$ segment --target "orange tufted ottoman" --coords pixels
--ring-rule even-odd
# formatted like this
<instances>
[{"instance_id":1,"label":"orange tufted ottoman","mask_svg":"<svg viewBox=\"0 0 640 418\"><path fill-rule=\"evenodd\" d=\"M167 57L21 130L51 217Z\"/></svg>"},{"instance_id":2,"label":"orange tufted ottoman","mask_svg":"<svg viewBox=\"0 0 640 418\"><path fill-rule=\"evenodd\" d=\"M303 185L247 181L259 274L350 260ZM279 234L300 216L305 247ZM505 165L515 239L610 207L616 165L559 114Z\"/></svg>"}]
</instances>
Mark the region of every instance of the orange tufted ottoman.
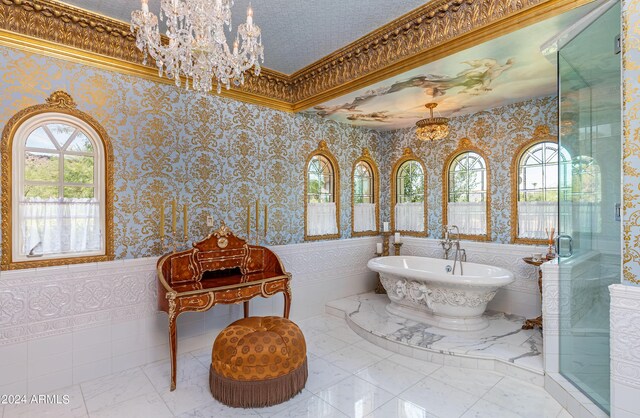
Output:
<instances>
[{"instance_id":1,"label":"orange tufted ottoman","mask_svg":"<svg viewBox=\"0 0 640 418\"><path fill-rule=\"evenodd\" d=\"M210 389L214 398L228 406L248 408L271 406L286 401L301 391L304 387L308 376L305 339L297 325L285 318L270 316L268 317L250 317L236 321L223 330L217 337L213 345L210 373Z\"/></svg>"}]
</instances>

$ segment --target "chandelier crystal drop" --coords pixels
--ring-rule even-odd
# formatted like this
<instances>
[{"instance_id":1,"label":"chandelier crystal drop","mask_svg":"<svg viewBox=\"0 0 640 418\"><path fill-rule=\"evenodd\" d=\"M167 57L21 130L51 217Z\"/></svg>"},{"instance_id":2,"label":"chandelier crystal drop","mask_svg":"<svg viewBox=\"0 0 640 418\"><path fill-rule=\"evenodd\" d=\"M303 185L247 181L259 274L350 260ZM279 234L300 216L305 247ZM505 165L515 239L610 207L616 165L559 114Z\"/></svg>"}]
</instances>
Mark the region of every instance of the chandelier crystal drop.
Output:
<instances>
[{"instance_id":1,"label":"chandelier crystal drop","mask_svg":"<svg viewBox=\"0 0 640 418\"><path fill-rule=\"evenodd\" d=\"M428 118L422 119L416 122L416 135L418 139L425 141L431 141L443 139L449 135L449 119L442 117L433 117L433 110L437 105L437 103L429 103L424 106L430 110L430 117Z\"/></svg>"},{"instance_id":2,"label":"chandelier crystal drop","mask_svg":"<svg viewBox=\"0 0 640 418\"><path fill-rule=\"evenodd\" d=\"M155 60L160 76L164 74L167 78L174 79L177 86L181 86L181 76L185 77L187 90L190 85L195 90L205 92L212 91L212 79L216 80L218 94L223 84L228 90L232 83L236 86L244 84L244 72L254 66L254 75L259 75L264 58L260 28L253 23L253 12L251 6L248 7L246 22L239 25L232 51L227 42L225 28L231 31L231 10L234 0L161 0L161 9L158 16L149 11L148 0L142 0L142 9L133 11L131 17L131 31L136 35L136 45L144 54L144 65L148 55ZM168 42L163 42L158 27L159 19L164 21L167 28L166 35Z\"/></svg>"}]
</instances>

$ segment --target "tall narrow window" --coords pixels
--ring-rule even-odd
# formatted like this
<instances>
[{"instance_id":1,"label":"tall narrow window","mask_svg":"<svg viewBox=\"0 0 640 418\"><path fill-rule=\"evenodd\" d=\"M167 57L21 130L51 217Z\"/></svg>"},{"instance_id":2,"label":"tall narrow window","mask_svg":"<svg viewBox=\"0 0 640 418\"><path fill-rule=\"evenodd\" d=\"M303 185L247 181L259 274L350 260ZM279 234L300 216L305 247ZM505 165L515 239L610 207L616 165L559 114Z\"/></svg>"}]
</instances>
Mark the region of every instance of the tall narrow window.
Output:
<instances>
[{"instance_id":1,"label":"tall narrow window","mask_svg":"<svg viewBox=\"0 0 640 418\"><path fill-rule=\"evenodd\" d=\"M481 236L486 239L488 232L488 196L487 167L484 158L474 151L465 151L456 155L448 165L447 184L446 209L444 219L446 224L458 226L460 233L467 236Z\"/></svg>"},{"instance_id":2,"label":"tall narrow window","mask_svg":"<svg viewBox=\"0 0 640 418\"><path fill-rule=\"evenodd\" d=\"M517 228L516 241L542 241L547 239L547 231L554 227L557 231L558 219L558 201L559 193L565 195L571 192L571 159L568 153L555 142L538 142L524 149L518 156L517 173ZM560 170L564 170L563 179L567 179L563 184L559 184L558 175Z\"/></svg>"},{"instance_id":3,"label":"tall narrow window","mask_svg":"<svg viewBox=\"0 0 640 418\"><path fill-rule=\"evenodd\" d=\"M319 148L311 154L307 160L305 179L305 239L320 239L339 238L339 176L337 168L337 161L328 150L325 141L320 141Z\"/></svg>"},{"instance_id":4,"label":"tall narrow window","mask_svg":"<svg viewBox=\"0 0 640 418\"><path fill-rule=\"evenodd\" d=\"M3 190L3 204L11 208L11 245L2 247L10 254L3 254L3 266L9 264L11 268L28 267L85 261L101 261L112 258L110 223L107 187L110 170L106 156L109 151L105 133L91 118L75 109L75 105L66 93L56 92L62 99L50 106L51 112L34 112L33 116L19 121L11 120L6 128L14 133L10 137L11 158L3 166L3 174L10 171L12 175L11 191ZM101 136L94 127L102 131Z\"/></svg>"},{"instance_id":5,"label":"tall narrow window","mask_svg":"<svg viewBox=\"0 0 640 418\"><path fill-rule=\"evenodd\" d=\"M392 204L393 210L392 223L393 229L411 235L426 235L426 185L424 166L415 156L410 149L405 149L403 157L397 162L392 173L392 182L393 186L392 197Z\"/></svg>"},{"instance_id":6,"label":"tall narrow window","mask_svg":"<svg viewBox=\"0 0 640 418\"><path fill-rule=\"evenodd\" d=\"M378 177L378 170L376 165L369 153L368 149L365 148L361 157L354 164L353 173L352 216L352 236L377 235L379 230L379 207L378 196L379 192Z\"/></svg>"}]
</instances>

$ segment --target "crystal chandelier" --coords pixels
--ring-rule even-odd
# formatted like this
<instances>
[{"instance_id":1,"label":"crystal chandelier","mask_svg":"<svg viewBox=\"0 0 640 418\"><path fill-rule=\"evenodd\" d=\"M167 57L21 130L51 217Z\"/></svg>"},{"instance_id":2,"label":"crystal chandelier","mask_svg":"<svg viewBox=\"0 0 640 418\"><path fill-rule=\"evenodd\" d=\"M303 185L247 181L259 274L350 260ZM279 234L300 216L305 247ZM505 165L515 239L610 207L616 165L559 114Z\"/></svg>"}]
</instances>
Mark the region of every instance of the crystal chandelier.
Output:
<instances>
[{"instance_id":1,"label":"crystal chandelier","mask_svg":"<svg viewBox=\"0 0 640 418\"><path fill-rule=\"evenodd\" d=\"M231 9L234 0L161 0L161 10L158 17L149 11L148 0L142 0L142 10L133 11L131 17L131 30L136 36L136 45L144 54L144 65L148 54L155 60L160 76L164 73L167 78L174 79L177 86L181 85L181 76L186 77L186 89L190 86L196 90L206 92L212 90L212 79L216 78L218 94L224 84L228 90L232 82L235 86L244 85L244 72L254 66L255 76L260 74L260 62L264 61L260 28L253 23L253 12L250 5L247 11L247 22L239 25L232 52L228 45L225 33L225 25L231 31ZM167 28L166 35L168 43L162 41L158 26L159 19L164 20Z\"/></svg>"},{"instance_id":2,"label":"crystal chandelier","mask_svg":"<svg viewBox=\"0 0 640 418\"><path fill-rule=\"evenodd\" d=\"M429 103L424 106L430 110L430 117L428 118L422 119L416 122L416 136L421 140L426 141L430 141L442 139L448 136L449 133L448 118L440 117L433 118L433 110L437 105L437 103Z\"/></svg>"}]
</instances>

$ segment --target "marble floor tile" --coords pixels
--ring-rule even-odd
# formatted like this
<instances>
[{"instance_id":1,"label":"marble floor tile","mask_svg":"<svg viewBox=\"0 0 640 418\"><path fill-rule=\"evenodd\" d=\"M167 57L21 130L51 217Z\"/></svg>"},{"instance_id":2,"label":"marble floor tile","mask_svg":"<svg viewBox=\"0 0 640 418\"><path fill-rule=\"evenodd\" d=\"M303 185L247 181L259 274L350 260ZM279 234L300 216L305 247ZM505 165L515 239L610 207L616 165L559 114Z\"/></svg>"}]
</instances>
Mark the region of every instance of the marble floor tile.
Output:
<instances>
[{"instance_id":1,"label":"marble floor tile","mask_svg":"<svg viewBox=\"0 0 640 418\"><path fill-rule=\"evenodd\" d=\"M324 357L324 359L346 371L351 373L355 373L381 360L382 358L370 352L358 347L352 346L348 346L340 350L331 353Z\"/></svg>"},{"instance_id":2,"label":"marble floor tile","mask_svg":"<svg viewBox=\"0 0 640 418\"><path fill-rule=\"evenodd\" d=\"M258 413L253 409L233 408L227 406L213 399L211 402L181 414L176 417L179 418L210 418L217 417L215 418L240 417L259 417Z\"/></svg>"},{"instance_id":3,"label":"marble floor tile","mask_svg":"<svg viewBox=\"0 0 640 418\"><path fill-rule=\"evenodd\" d=\"M500 406L487 401L483 399L480 399L468 410L462 416L462 418L520 418L520 415L514 412Z\"/></svg>"},{"instance_id":4,"label":"marble floor tile","mask_svg":"<svg viewBox=\"0 0 640 418\"><path fill-rule=\"evenodd\" d=\"M424 375L429 375L442 366L431 362L424 361L410 357L399 354L394 354L387 358L388 360L393 362L404 366L421 373Z\"/></svg>"},{"instance_id":5,"label":"marble floor tile","mask_svg":"<svg viewBox=\"0 0 640 418\"><path fill-rule=\"evenodd\" d=\"M344 341L326 334L313 334L305 337L308 351L320 357L325 356L333 352L343 348L349 345L348 343Z\"/></svg>"},{"instance_id":6,"label":"marble floor tile","mask_svg":"<svg viewBox=\"0 0 640 418\"><path fill-rule=\"evenodd\" d=\"M309 335L315 335L328 332L335 328L345 325L344 320L325 314L305 319L297 324L303 332L306 338Z\"/></svg>"},{"instance_id":7,"label":"marble floor tile","mask_svg":"<svg viewBox=\"0 0 640 418\"><path fill-rule=\"evenodd\" d=\"M204 365L207 369L208 370L211 364L212 356L212 348L207 346L197 350L193 351L189 353L194 356L200 363Z\"/></svg>"},{"instance_id":8,"label":"marble floor tile","mask_svg":"<svg viewBox=\"0 0 640 418\"><path fill-rule=\"evenodd\" d=\"M113 405L151 393L155 393L155 389L141 368L135 368L90 381L82 383L81 386L88 412L91 413Z\"/></svg>"},{"instance_id":9,"label":"marble floor tile","mask_svg":"<svg viewBox=\"0 0 640 418\"><path fill-rule=\"evenodd\" d=\"M470 369L466 369L453 367L443 366L428 376L435 379L471 394L481 398L484 395L502 379L503 375L486 370Z\"/></svg>"},{"instance_id":10,"label":"marble floor tile","mask_svg":"<svg viewBox=\"0 0 640 418\"><path fill-rule=\"evenodd\" d=\"M558 414L556 418L572 418L571 414L565 409L563 408L559 414Z\"/></svg>"},{"instance_id":11,"label":"marble floor tile","mask_svg":"<svg viewBox=\"0 0 640 418\"><path fill-rule=\"evenodd\" d=\"M174 416L157 393L150 393L123 402L115 405L111 405L90 414L90 418L137 418L142 417L165 418L171 418Z\"/></svg>"},{"instance_id":12,"label":"marble floor tile","mask_svg":"<svg viewBox=\"0 0 640 418\"><path fill-rule=\"evenodd\" d=\"M361 348L383 358L386 358L394 354L393 352L372 343L368 341L363 339L363 340L353 345L356 347Z\"/></svg>"},{"instance_id":13,"label":"marble floor tile","mask_svg":"<svg viewBox=\"0 0 640 418\"><path fill-rule=\"evenodd\" d=\"M48 418L55 418L59 417L72 418L83 418L88 416L82 392L79 385L70 386L50 393L59 397L61 404L41 403L32 403L9 405L0 407L0 417L15 418L25 418L29 417ZM63 395L69 395L69 403L65 405Z\"/></svg>"},{"instance_id":14,"label":"marble floor tile","mask_svg":"<svg viewBox=\"0 0 640 418\"><path fill-rule=\"evenodd\" d=\"M361 337L347 325L343 324L342 326L336 327L330 331L326 332L326 334L339 339L346 342L350 344L354 344L359 342L364 339Z\"/></svg>"},{"instance_id":15,"label":"marble floor tile","mask_svg":"<svg viewBox=\"0 0 640 418\"><path fill-rule=\"evenodd\" d=\"M355 375L395 395L399 394L424 378L423 374L410 369L385 359L357 372Z\"/></svg>"},{"instance_id":16,"label":"marble floor tile","mask_svg":"<svg viewBox=\"0 0 640 418\"><path fill-rule=\"evenodd\" d=\"M352 376L344 380L319 392L317 396L350 417L355 418L364 417L393 398L392 394L356 376Z\"/></svg>"},{"instance_id":17,"label":"marble floor tile","mask_svg":"<svg viewBox=\"0 0 640 418\"><path fill-rule=\"evenodd\" d=\"M464 413L475 403L481 398L471 394L432 378L427 377L401 394L398 398L408 401L425 409L429 413L441 417L459 417Z\"/></svg>"},{"instance_id":18,"label":"marble floor tile","mask_svg":"<svg viewBox=\"0 0 640 418\"><path fill-rule=\"evenodd\" d=\"M166 359L143 366L142 369L154 386L157 391L162 392L166 390L170 387L171 369L170 360ZM177 384L190 379L204 374L208 374L209 370L190 353L185 353L177 356L177 369L176 380Z\"/></svg>"},{"instance_id":19,"label":"marble floor tile","mask_svg":"<svg viewBox=\"0 0 640 418\"><path fill-rule=\"evenodd\" d=\"M350 376L352 374L321 358L311 355L308 358L308 377L305 388L311 392L315 393L344 379Z\"/></svg>"},{"instance_id":20,"label":"marble floor tile","mask_svg":"<svg viewBox=\"0 0 640 418\"><path fill-rule=\"evenodd\" d=\"M172 391L168 389L161 394L162 399L174 415L178 415L191 410L197 407L210 403L213 399L209 387L208 375L201 375L178 383L176 390Z\"/></svg>"},{"instance_id":21,"label":"marble floor tile","mask_svg":"<svg viewBox=\"0 0 640 418\"><path fill-rule=\"evenodd\" d=\"M485 400L503 407L524 417L536 418L541 416L548 417L554 417L560 413L562 408L560 404L549 394L543 388L509 377L505 377L492 388L483 398Z\"/></svg>"},{"instance_id":22,"label":"marble floor tile","mask_svg":"<svg viewBox=\"0 0 640 418\"><path fill-rule=\"evenodd\" d=\"M272 414L267 414L263 413L260 415L264 418L322 418L346 418L347 416L331 405L314 395L283 410Z\"/></svg>"},{"instance_id":23,"label":"marble floor tile","mask_svg":"<svg viewBox=\"0 0 640 418\"><path fill-rule=\"evenodd\" d=\"M370 418L440 418L428 412L422 407L411 402L398 398L394 398L365 417Z\"/></svg>"}]
</instances>

